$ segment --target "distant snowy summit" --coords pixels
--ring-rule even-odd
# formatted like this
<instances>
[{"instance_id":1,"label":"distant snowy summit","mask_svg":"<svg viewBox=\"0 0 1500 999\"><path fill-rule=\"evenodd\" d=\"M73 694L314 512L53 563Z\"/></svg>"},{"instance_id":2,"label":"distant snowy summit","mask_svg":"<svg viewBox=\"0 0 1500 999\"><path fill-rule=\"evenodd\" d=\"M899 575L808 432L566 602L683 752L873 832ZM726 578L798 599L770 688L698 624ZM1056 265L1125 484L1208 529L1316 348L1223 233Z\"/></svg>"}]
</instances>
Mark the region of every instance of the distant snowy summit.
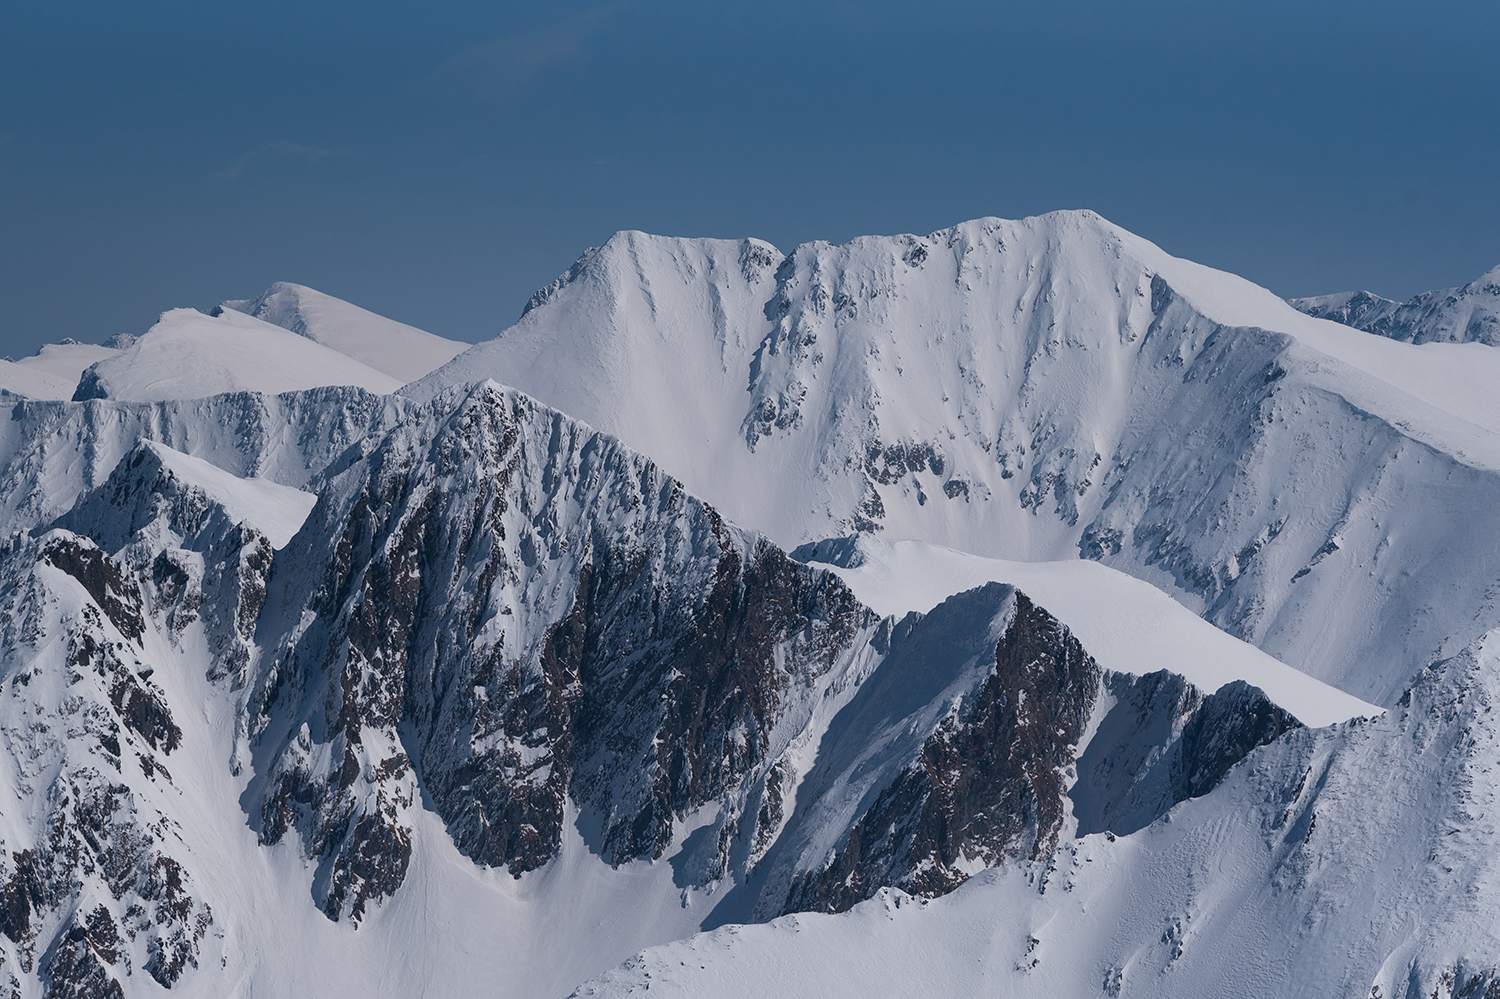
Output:
<instances>
[{"instance_id":1,"label":"distant snowy summit","mask_svg":"<svg viewBox=\"0 0 1500 999\"><path fill-rule=\"evenodd\" d=\"M280 327L353 358L404 383L412 381L445 364L469 346L384 317L305 286L277 281L253 299L223 302L217 311L234 310Z\"/></svg>"},{"instance_id":2,"label":"distant snowy summit","mask_svg":"<svg viewBox=\"0 0 1500 999\"><path fill-rule=\"evenodd\" d=\"M1475 342L1500 347L1500 265L1463 287L1424 292L1401 304L1366 291L1350 292L1289 300L1291 305L1309 315L1338 322L1389 338L1418 344L1434 342Z\"/></svg>"},{"instance_id":3,"label":"distant snowy summit","mask_svg":"<svg viewBox=\"0 0 1500 999\"><path fill-rule=\"evenodd\" d=\"M275 393L325 386L351 385L386 394L442 365L469 346L391 320L302 285L277 282L253 299L227 301L207 313L194 309L170 309L146 334L117 334L101 345L68 342L46 345L33 357L0 361L0 393L34 399L161 401L240 391Z\"/></svg>"}]
</instances>

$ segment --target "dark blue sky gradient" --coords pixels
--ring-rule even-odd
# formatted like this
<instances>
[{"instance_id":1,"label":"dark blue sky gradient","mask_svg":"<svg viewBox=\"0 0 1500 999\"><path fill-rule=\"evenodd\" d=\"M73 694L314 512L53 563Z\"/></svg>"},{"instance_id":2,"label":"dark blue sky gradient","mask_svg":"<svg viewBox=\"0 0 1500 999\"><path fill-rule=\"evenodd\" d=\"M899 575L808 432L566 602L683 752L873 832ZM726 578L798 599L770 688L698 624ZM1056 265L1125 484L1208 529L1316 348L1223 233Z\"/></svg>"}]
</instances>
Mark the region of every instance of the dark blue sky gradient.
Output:
<instances>
[{"instance_id":1,"label":"dark blue sky gradient","mask_svg":"<svg viewBox=\"0 0 1500 999\"><path fill-rule=\"evenodd\" d=\"M275 279L299 281L451 338L484 340L513 322L529 293L620 227L678 235L761 236L786 249L803 240L935 229L979 215L1017 216L1087 206L1178 254L1242 274L1288 296L1364 287L1394 297L1470 280L1500 260L1500 7L1491 0L1391 2L838 3L399 4L383 2L122 5L59 0L0 8L0 353L26 354L45 341L144 331L164 308L250 296Z\"/></svg>"}]
</instances>

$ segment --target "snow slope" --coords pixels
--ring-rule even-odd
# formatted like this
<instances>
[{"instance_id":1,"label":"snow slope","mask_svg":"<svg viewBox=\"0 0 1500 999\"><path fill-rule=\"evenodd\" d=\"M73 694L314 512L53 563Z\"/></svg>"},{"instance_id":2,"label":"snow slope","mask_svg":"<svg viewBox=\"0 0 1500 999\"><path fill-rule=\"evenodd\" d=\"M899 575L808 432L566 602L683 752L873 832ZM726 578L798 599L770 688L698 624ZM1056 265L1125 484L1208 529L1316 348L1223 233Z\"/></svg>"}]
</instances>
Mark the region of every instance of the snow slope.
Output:
<instances>
[{"instance_id":1,"label":"snow slope","mask_svg":"<svg viewBox=\"0 0 1500 999\"><path fill-rule=\"evenodd\" d=\"M1388 338L1418 344L1444 342L1458 343L1471 342L1500 347L1500 267L1496 267L1465 286L1422 293L1402 304L1363 291L1289 300L1292 306L1312 316L1329 319Z\"/></svg>"},{"instance_id":2,"label":"snow slope","mask_svg":"<svg viewBox=\"0 0 1500 999\"><path fill-rule=\"evenodd\" d=\"M197 398L232 392L248 391L272 394L327 385L351 385L382 393L394 391L401 381L338 352L276 326L231 310L212 317L192 309L174 309L129 347L91 365L84 373L72 398L81 400L102 399L149 401Z\"/></svg>"},{"instance_id":3,"label":"snow slope","mask_svg":"<svg viewBox=\"0 0 1500 999\"><path fill-rule=\"evenodd\" d=\"M535 296L519 323L402 391L420 400L451 383L491 376L592 423L654 458L727 514L789 546L858 529L917 539L983 555L1027 562L1092 557L1161 587L1218 626L1308 673L1378 704L1397 696L1419 664L1457 651L1500 620L1493 580L1499 572L1500 457L1500 354L1478 343L1408 345L1307 316L1246 280L1179 259L1086 211L1019 220L980 219L926 236L864 237L842 246L811 242L785 255L762 241L687 240L620 232Z\"/></svg>"},{"instance_id":4,"label":"snow slope","mask_svg":"<svg viewBox=\"0 0 1500 999\"><path fill-rule=\"evenodd\" d=\"M219 308L237 311L276 325L328 347L353 358L404 383L414 380L443 365L469 345L446 339L384 317L337 298L297 284L276 282L252 299L223 302Z\"/></svg>"},{"instance_id":5,"label":"snow slope","mask_svg":"<svg viewBox=\"0 0 1500 999\"><path fill-rule=\"evenodd\" d=\"M1274 702L1310 726L1325 726L1357 716L1373 716L1382 710L1319 681L1208 624L1155 587L1103 565L1085 560L1031 563L989 559L915 541L890 542L867 536L803 546L793 554L813 565L826 565L846 582L863 603L882 614L901 616L911 610L927 612L950 596L995 581L1018 587L1064 622L1104 668L1141 676L1165 668L1208 693L1238 679L1259 687Z\"/></svg>"}]
</instances>

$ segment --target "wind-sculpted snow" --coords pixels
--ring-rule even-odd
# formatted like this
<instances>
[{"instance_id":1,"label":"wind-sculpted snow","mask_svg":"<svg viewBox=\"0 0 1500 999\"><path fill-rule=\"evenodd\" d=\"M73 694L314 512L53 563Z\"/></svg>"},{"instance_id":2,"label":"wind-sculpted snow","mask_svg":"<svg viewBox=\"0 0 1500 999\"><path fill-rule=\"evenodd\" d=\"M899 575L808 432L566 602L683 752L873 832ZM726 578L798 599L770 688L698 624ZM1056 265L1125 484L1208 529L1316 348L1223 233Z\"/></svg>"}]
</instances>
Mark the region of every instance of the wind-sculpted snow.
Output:
<instances>
[{"instance_id":1,"label":"wind-sculpted snow","mask_svg":"<svg viewBox=\"0 0 1500 999\"><path fill-rule=\"evenodd\" d=\"M625 995L649 982L652 995L768 996L793 991L837 997L906 994L1350 997L1418 999L1490 996L1500 985L1500 938L1494 927L1497 884L1493 846L1500 747L1490 721L1500 689L1499 633L1492 633L1463 653L1424 670L1396 708L1378 719L1292 733L1255 752L1213 794L1180 804L1163 820L1126 837L1104 832L1071 841L1034 863L993 868L942 899L927 903L891 890L841 916L798 915L756 927L733 927L649 951L578 992L579 996Z\"/></svg>"},{"instance_id":2,"label":"wind-sculpted snow","mask_svg":"<svg viewBox=\"0 0 1500 999\"><path fill-rule=\"evenodd\" d=\"M1304 316L1262 288L1171 256L1088 212L1068 212L1014 222L984 218L926 236L866 237L841 246L810 242L784 255L763 242L673 239L621 232L535 297L519 323L402 392L421 399L453 382L491 376L623 438L734 519L788 546L860 529L925 540L976 554L1021 560L1095 558L1169 590L1219 627L1365 699L1387 704L1433 655L1451 655L1500 619L1490 581L1500 569L1500 550L1481 540L1500 533L1500 411L1500 354L1477 344L1402 344ZM1437 513L1468 510L1477 521Z\"/></svg>"},{"instance_id":3,"label":"wind-sculpted snow","mask_svg":"<svg viewBox=\"0 0 1500 999\"><path fill-rule=\"evenodd\" d=\"M1449 342L1454 343L1474 342L1500 347L1500 267L1496 267L1465 286L1422 293L1403 304L1362 291L1289 300L1290 304L1308 315L1328 319L1382 336L1411 343Z\"/></svg>"}]
</instances>

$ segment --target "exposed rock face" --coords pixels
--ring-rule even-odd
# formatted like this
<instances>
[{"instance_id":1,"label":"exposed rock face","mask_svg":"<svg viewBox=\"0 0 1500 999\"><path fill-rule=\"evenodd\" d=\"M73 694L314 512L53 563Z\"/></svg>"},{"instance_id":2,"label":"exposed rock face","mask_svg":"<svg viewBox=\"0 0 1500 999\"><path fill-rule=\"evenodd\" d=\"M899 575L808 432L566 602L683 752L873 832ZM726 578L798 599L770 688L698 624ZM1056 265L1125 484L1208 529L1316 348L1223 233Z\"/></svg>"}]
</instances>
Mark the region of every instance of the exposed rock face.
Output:
<instances>
[{"instance_id":1,"label":"exposed rock face","mask_svg":"<svg viewBox=\"0 0 1500 999\"><path fill-rule=\"evenodd\" d=\"M143 637L152 626L147 586L87 539L59 529L14 548L0 563L0 607L5 617L0 692L0 736L19 767L18 801L28 802L17 840L0 843L0 929L21 972L40 975L48 996L121 997L120 979L142 970L167 988L196 963L201 941L214 922L211 908L201 900L177 850L168 813L178 795L163 759L182 747L183 734L145 659Z\"/></svg>"},{"instance_id":2,"label":"exposed rock face","mask_svg":"<svg viewBox=\"0 0 1500 999\"><path fill-rule=\"evenodd\" d=\"M1100 670L1065 628L1021 594L1014 594L1010 622L994 650L994 667L978 686L948 713L922 744L918 758L881 791L827 868L802 875L788 894L785 910L843 911L889 884L923 895L943 894L966 879L970 870L1017 857L1033 859L1054 849L1066 817L1064 772L1088 720L1099 683ZM993 584L986 588L997 595L1008 588Z\"/></svg>"},{"instance_id":3,"label":"exposed rock face","mask_svg":"<svg viewBox=\"0 0 1500 999\"><path fill-rule=\"evenodd\" d=\"M297 826L314 855L336 858L324 904L331 915L360 916L366 901L394 890L407 863L414 782L419 778L464 854L520 875L556 854L568 795L600 817L599 850L610 862L659 857L671 839L675 816L735 790L767 759L791 694L815 686L876 624L838 580L794 562L768 543L732 528L644 459L514 393L489 387L443 399L334 473L307 528L287 553L287 577L319 579L314 591L282 590L283 613L312 608L319 617L278 654L257 704L266 740L281 739L259 817L262 839L273 843ZM379 853L384 881L363 878L352 858ZM274 730L275 717L289 709L308 719L283 736Z\"/></svg>"}]
</instances>

